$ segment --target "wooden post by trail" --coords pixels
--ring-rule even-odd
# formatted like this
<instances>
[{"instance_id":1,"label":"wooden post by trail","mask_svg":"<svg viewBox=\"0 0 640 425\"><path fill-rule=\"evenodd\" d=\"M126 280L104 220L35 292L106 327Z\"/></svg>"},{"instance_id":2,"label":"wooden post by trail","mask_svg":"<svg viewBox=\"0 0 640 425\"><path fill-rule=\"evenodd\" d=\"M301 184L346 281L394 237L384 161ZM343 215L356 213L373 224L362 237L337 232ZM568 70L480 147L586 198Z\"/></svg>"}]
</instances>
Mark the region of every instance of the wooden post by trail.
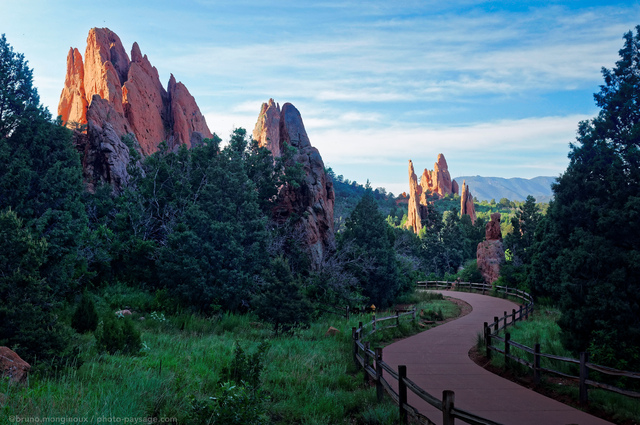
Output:
<instances>
[{"instance_id":1,"label":"wooden post by trail","mask_svg":"<svg viewBox=\"0 0 640 425\"><path fill-rule=\"evenodd\" d=\"M353 354L354 362L358 365L357 355L358 353L358 344L357 346L358 338L358 334L357 329L356 327L352 327L352 338L354 343L353 346Z\"/></svg>"},{"instance_id":2,"label":"wooden post by trail","mask_svg":"<svg viewBox=\"0 0 640 425\"><path fill-rule=\"evenodd\" d=\"M370 364L370 358L368 353L370 346L370 342L365 342L364 345L364 349L363 356L364 360L363 364L364 372L364 380L365 384L369 384L369 375L367 371L367 369Z\"/></svg>"},{"instance_id":3,"label":"wooden post by trail","mask_svg":"<svg viewBox=\"0 0 640 425\"><path fill-rule=\"evenodd\" d=\"M580 352L580 369L579 392L579 398L580 404L584 405L588 404L588 391L586 381L588 378L588 368L586 365L589 356L587 352Z\"/></svg>"},{"instance_id":4,"label":"wooden post by trail","mask_svg":"<svg viewBox=\"0 0 640 425\"><path fill-rule=\"evenodd\" d=\"M383 371L381 361L382 363L382 348L378 347L375 351L376 375L376 385L377 401L380 402L383 400L384 390L382 383L382 379Z\"/></svg>"},{"instance_id":5,"label":"wooden post by trail","mask_svg":"<svg viewBox=\"0 0 640 425\"><path fill-rule=\"evenodd\" d=\"M484 324L485 346L486 350L486 356L489 360L491 357L491 330L486 321Z\"/></svg>"},{"instance_id":6,"label":"wooden post by trail","mask_svg":"<svg viewBox=\"0 0 640 425\"><path fill-rule=\"evenodd\" d=\"M505 333L505 358L504 356L505 367L508 368L509 366L510 345L510 333Z\"/></svg>"},{"instance_id":7,"label":"wooden post by trail","mask_svg":"<svg viewBox=\"0 0 640 425\"><path fill-rule=\"evenodd\" d=\"M534 382L537 386L539 384L541 379L540 362L541 358L540 357L541 348L539 343L536 343L534 347Z\"/></svg>"},{"instance_id":8,"label":"wooden post by trail","mask_svg":"<svg viewBox=\"0 0 640 425\"><path fill-rule=\"evenodd\" d=\"M514 309L512 309L512 325L515 325L516 319L516 310Z\"/></svg>"},{"instance_id":9,"label":"wooden post by trail","mask_svg":"<svg viewBox=\"0 0 640 425\"><path fill-rule=\"evenodd\" d=\"M400 419L402 424L408 424L408 416L407 412L404 408L404 405L407 404L407 387L404 381L407 375L407 370L405 365L398 365L398 373L399 377L398 382L399 408Z\"/></svg>"},{"instance_id":10,"label":"wooden post by trail","mask_svg":"<svg viewBox=\"0 0 640 425\"><path fill-rule=\"evenodd\" d=\"M448 390L443 391L442 405L443 421L443 425L454 425L455 421L452 410L453 410L455 401L455 392Z\"/></svg>"},{"instance_id":11,"label":"wooden post by trail","mask_svg":"<svg viewBox=\"0 0 640 425\"><path fill-rule=\"evenodd\" d=\"M494 316L494 333L497 333L499 328L499 318L496 316Z\"/></svg>"}]
</instances>

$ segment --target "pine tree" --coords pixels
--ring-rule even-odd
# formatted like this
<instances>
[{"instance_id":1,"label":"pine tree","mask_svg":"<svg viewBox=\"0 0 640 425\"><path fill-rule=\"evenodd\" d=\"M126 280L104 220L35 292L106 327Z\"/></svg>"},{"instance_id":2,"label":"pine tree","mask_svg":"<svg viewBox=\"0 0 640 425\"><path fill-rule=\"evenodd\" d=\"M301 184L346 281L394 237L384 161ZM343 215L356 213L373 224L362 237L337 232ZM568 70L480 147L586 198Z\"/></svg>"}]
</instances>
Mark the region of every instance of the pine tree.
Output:
<instances>
[{"instance_id":1,"label":"pine tree","mask_svg":"<svg viewBox=\"0 0 640 425\"><path fill-rule=\"evenodd\" d=\"M85 291L82 295L80 302L73 315L71 325L78 333L94 332L97 328L99 319L94 303Z\"/></svg>"},{"instance_id":2,"label":"pine tree","mask_svg":"<svg viewBox=\"0 0 640 425\"><path fill-rule=\"evenodd\" d=\"M613 70L603 69L604 84L594 97L601 110L595 119L579 123L577 142L571 145L570 164L553 188L555 197L536 237L530 281L538 295L547 295L559 300L562 314L559 324L563 330L563 341L568 347L577 351L599 344L598 334L617 335L606 342L623 349L619 356L634 359L635 368L640 367L637 349L640 345L640 208L640 60L640 25L635 35L631 32L624 35L624 47L619 51L620 59Z\"/></svg>"}]
</instances>

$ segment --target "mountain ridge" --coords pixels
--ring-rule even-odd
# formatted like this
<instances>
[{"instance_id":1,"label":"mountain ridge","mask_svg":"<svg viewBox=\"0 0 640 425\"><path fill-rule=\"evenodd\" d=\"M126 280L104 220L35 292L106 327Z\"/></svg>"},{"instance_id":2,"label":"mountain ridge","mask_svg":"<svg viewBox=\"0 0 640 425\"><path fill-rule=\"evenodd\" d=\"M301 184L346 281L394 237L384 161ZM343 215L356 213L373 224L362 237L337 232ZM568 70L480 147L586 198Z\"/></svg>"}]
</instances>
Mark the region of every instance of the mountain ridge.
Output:
<instances>
[{"instance_id":1,"label":"mountain ridge","mask_svg":"<svg viewBox=\"0 0 640 425\"><path fill-rule=\"evenodd\" d=\"M549 202L553 197L553 193L550 186L556 181L557 177L551 176L540 176L529 179L515 177L511 178L472 176L462 176L454 178L458 181L466 181L474 197L481 201L494 199L498 201L504 197L512 201L524 201L528 195L532 195L539 202Z\"/></svg>"}]
</instances>

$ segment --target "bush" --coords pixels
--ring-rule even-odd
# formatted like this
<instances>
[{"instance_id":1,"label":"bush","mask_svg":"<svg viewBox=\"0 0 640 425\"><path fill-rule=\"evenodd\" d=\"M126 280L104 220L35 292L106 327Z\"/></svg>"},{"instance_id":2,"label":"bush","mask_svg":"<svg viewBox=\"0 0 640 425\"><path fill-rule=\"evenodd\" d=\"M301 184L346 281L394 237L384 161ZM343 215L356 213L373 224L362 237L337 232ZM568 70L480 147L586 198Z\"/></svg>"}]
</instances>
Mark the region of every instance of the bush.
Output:
<instances>
[{"instance_id":1,"label":"bush","mask_svg":"<svg viewBox=\"0 0 640 425\"><path fill-rule=\"evenodd\" d=\"M104 319L102 323L102 328L96 333L96 337L98 348L112 354L119 352L129 354L137 354L140 350L142 346L140 333L135 328L131 318L117 318L109 314Z\"/></svg>"},{"instance_id":2,"label":"bush","mask_svg":"<svg viewBox=\"0 0 640 425\"><path fill-rule=\"evenodd\" d=\"M93 332L97 329L99 318L94 303L89 297L86 292L84 292L78 306L73 314L71 326L79 333Z\"/></svg>"}]
</instances>

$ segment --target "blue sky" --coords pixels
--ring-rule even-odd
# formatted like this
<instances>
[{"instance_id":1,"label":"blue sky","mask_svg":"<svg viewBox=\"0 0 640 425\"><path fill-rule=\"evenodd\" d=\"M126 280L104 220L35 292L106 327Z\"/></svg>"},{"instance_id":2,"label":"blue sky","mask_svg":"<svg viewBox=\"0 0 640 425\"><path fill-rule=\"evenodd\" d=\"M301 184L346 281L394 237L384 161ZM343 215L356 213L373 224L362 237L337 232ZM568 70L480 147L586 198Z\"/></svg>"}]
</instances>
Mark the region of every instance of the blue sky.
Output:
<instances>
[{"instance_id":1,"label":"blue sky","mask_svg":"<svg viewBox=\"0 0 640 425\"><path fill-rule=\"evenodd\" d=\"M89 28L106 26L118 34L128 52L135 40L167 84L170 73L185 84L200 106L210 128L224 139L237 125L252 131L262 103L273 97L278 103L291 102L300 110L312 144L318 148L326 164L347 178L363 182L369 179L374 187L383 186L396 193L408 190L407 161L412 158L417 172L432 167L439 152L446 156L451 174L530 178L541 175L557 176L567 167L568 144L574 140L578 122L598 113L592 97L602 82L601 67L612 68L617 60L623 34L640 24L640 1L430 1L260 1L250 0L112 1L108 2L0 0L0 33L5 33L9 43L29 61L42 101L54 114L62 90L69 47L77 47L83 55Z\"/></svg>"}]
</instances>

